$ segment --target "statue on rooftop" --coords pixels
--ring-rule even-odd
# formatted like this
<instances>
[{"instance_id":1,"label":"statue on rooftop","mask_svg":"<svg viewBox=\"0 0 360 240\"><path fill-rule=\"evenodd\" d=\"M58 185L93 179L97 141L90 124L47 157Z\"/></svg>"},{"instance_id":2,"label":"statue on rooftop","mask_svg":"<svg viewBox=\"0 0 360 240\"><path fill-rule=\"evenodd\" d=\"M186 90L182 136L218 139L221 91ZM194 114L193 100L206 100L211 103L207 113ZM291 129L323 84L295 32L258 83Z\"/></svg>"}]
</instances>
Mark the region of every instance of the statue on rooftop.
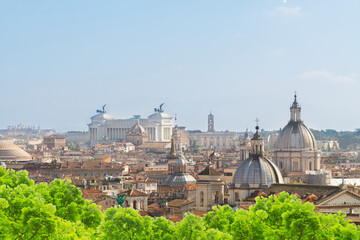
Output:
<instances>
[{"instance_id":1,"label":"statue on rooftop","mask_svg":"<svg viewBox=\"0 0 360 240\"><path fill-rule=\"evenodd\" d=\"M162 106L165 104L163 103L158 107L160 108L154 108L154 111L160 113L164 112L164 109L163 111Z\"/></svg>"},{"instance_id":2,"label":"statue on rooftop","mask_svg":"<svg viewBox=\"0 0 360 240\"><path fill-rule=\"evenodd\" d=\"M106 108L106 104L104 105L103 105L101 109L97 109L96 112L102 114L106 113L105 106Z\"/></svg>"}]
</instances>

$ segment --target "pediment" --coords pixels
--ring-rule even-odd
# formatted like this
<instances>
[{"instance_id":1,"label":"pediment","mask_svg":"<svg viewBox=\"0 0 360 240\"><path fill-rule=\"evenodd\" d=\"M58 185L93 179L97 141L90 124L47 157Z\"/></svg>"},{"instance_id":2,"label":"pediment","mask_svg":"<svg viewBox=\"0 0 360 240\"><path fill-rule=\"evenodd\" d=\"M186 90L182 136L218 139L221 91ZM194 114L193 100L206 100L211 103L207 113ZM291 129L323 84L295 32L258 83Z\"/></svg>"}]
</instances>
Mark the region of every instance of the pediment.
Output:
<instances>
[{"instance_id":1,"label":"pediment","mask_svg":"<svg viewBox=\"0 0 360 240\"><path fill-rule=\"evenodd\" d=\"M360 196L347 190L342 192L341 192L331 197L318 205L319 206L333 206L360 205Z\"/></svg>"}]
</instances>

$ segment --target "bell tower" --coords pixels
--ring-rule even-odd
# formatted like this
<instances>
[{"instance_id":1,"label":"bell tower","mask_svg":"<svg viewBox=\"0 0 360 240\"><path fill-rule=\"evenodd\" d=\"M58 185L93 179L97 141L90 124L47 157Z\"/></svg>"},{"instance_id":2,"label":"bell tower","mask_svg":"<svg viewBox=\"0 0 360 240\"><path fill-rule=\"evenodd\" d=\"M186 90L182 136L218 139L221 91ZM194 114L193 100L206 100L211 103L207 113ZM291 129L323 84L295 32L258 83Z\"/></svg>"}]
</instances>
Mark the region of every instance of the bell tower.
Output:
<instances>
[{"instance_id":1,"label":"bell tower","mask_svg":"<svg viewBox=\"0 0 360 240\"><path fill-rule=\"evenodd\" d=\"M210 111L210 114L208 116L208 132L212 132L216 131L214 129L214 116Z\"/></svg>"}]
</instances>

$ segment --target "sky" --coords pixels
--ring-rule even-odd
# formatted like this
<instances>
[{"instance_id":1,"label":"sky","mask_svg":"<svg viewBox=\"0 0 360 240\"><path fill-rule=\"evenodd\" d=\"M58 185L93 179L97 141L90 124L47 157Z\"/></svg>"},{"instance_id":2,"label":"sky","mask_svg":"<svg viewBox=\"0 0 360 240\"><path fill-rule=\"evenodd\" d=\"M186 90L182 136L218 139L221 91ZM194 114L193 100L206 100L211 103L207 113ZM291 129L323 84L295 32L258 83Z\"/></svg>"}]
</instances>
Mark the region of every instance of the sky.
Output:
<instances>
[{"instance_id":1,"label":"sky","mask_svg":"<svg viewBox=\"0 0 360 240\"><path fill-rule=\"evenodd\" d=\"M106 104L107 113L119 118L128 118L136 114L146 117L153 113L153 109L163 103L165 112L177 117L178 124L190 129L207 130L207 116L211 110L215 117L215 130L243 131L247 128L254 129L256 117L260 119L259 126L267 130L275 130L285 126L290 116L289 110L295 90L302 108L302 118L309 128L320 129L353 130L360 127L360 0L339 1L331 0L295 0L219 1L205 0L189 1L175 0L99 1L95 0L33 1L1 0L0 8L0 129L20 123L54 129L58 131L86 130L91 118L102 105Z\"/></svg>"}]
</instances>

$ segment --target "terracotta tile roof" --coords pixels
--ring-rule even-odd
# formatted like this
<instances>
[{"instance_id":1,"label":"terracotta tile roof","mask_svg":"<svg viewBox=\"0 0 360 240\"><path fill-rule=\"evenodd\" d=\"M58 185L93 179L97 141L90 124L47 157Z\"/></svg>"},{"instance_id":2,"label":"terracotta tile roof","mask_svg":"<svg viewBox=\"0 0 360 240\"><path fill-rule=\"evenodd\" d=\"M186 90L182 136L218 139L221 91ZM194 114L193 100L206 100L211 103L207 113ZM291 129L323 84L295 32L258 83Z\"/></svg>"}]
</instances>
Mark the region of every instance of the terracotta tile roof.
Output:
<instances>
[{"instance_id":1,"label":"terracotta tile roof","mask_svg":"<svg viewBox=\"0 0 360 240\"><path fill-rule=\"evenodd\" d=\"M251 206L241 205L240 208L245 210L249 210L249 207Z\"/></svg>"},{"instance_id":2,"label":"terracotta tile roof","mask_svg":"<svg viewBox=\"0 0 360 240\"><path fill-rule=\"evenodd\" d=\"M288 174L288 177L305 176L305 173L303 172L291 172Z\"/></svg>"},{"instance_id":3,"label":"terracotta tile roof","mask_svg":"<svg viewBox=\"0 0 360 240\"><path fill-rule=\"evenodd\" d=\"M315 196L312 196L310 200L317 204L318 204L324 200L328 199L330 196L334 196L334 195L343 191L342 189L337 186L316 185L302 184L273 184L267 189L263 190L265 194L270 195L277 195L284 191L290 193L288 194L300 196L301 199L303 200L312 195L315 195ZM316 196L317 200L315 197Z\"/></svg>"},{"instance_id":4,"label":"terracotta tile roof","mask_svg":"<svg viewBox=\"0 0 360 240\"><path fill-rule=\"evenodd\" d=\"M339 197L343 194L347 194L351 195L359 200L360 200L360 195L357 194L348 190L344 190L342 189L341 191L334 194L324 199L322 199L316 203L318 204L316 205L322 205L326 203L327 202L328 202L337 197ZM347 204L346 206L351 206Z\"/></svg>"},{"instance_id":5,"label":"terracotta tile roof","mask_svg":"<svg viewBox=\"0 0 360 240\"><path fill-rule=\"evenodd\" d=\"M189 201L186 199L176 199L174 200L169 202L168 205L168 206L173 207L181 207L192 203L195 201Z\"/></svg>"},{"instance_id":6,"label":"terracotta tile roof","mask_svg":"<svg viewBox=\"0 0 360 240\"><path fill-rule=\"evenodd\" d=\"M193 211L193 214L199 216L199 217L203 217L209 212L205 211Z\"/></svg>"},{"instance_id":7,"label":"terracotta tile roof","mask_svg":"<svg viewBox=\"0 0 360 240\"><path fill-rule=\"evenodd\" d=\"M171 143L167 142L146 142L141 145L137 147L141 149L150 148L165 148Z\"/></svg>"},{"instance_id":8,"label":"terracotta tile roof","mask_svg":"<svg viewBox=\"0 0 360 240\"><path fill-rule=\"evenodd\" d=\"M130 197L146 196L148 196L147 194L141 191L134 189L129 189L131 190L122 191L118 194L126 194Z\"/></svg>"},{"instance_id":9,"label":"terracotta tile roof","mask_svg":"<svg viewBox=\"0 0 360 240\"><path fill-rule=\"evenodd\" d=\"M174 222L180 222L182 219L178 217L171 217L168 219Z\"/></svg>"},{"instance_id":10,"label":"terracotta tile roof","mask_svg":"<svg viewBox=\"0 0 360 240\"><path fill-rule=\"evenodd\" d=\"M84 193L88 194L89 193L97 193L101 194L102 192L100 190L94 189L82 189L81 191Z\"/></svg>"},{"instance_id":11,"label":"terracotta tile roof","mask_svg":"<svg viewBox=\"0 0 360 240\"><path fill-rule=\"evenodd\" d=\"M139 211L139 214L144 217L144 216L148 216L149 214L145 211Z\"/></svg>"},{"instance_id":12,"label":"terracotta tile roof","mask_svg":"<svg viewBox=\"0 0 360 240\"><path fill-rule=\"evenodd\" d=\"M346 220L350 220L357 225L359 225L360 223L360 217L357 215L353 216L355 215L347 215L344 219Z\"/></svg>"},{"instance_id":13,"label":"terracotta tile roof","mask_svg":"<svg viewBox=\"0 0 360 240\"><path fill-rule=\"evenodd\" d=\"M148 208L160 208L159 203L154 203L149 205L148 204Z\"/></svg>"},{"instance_id":14,"label":"terracotta tile roof","mask_svg":"<svg viewBox=\"0 0 360 240\"><path fill-rule=\"evenodd\" d=\"M220 173L216 171L213 167L209 166L207 166L203 171L198 174L199 175L221 175Z\"/></svg>"}]
</instances>

